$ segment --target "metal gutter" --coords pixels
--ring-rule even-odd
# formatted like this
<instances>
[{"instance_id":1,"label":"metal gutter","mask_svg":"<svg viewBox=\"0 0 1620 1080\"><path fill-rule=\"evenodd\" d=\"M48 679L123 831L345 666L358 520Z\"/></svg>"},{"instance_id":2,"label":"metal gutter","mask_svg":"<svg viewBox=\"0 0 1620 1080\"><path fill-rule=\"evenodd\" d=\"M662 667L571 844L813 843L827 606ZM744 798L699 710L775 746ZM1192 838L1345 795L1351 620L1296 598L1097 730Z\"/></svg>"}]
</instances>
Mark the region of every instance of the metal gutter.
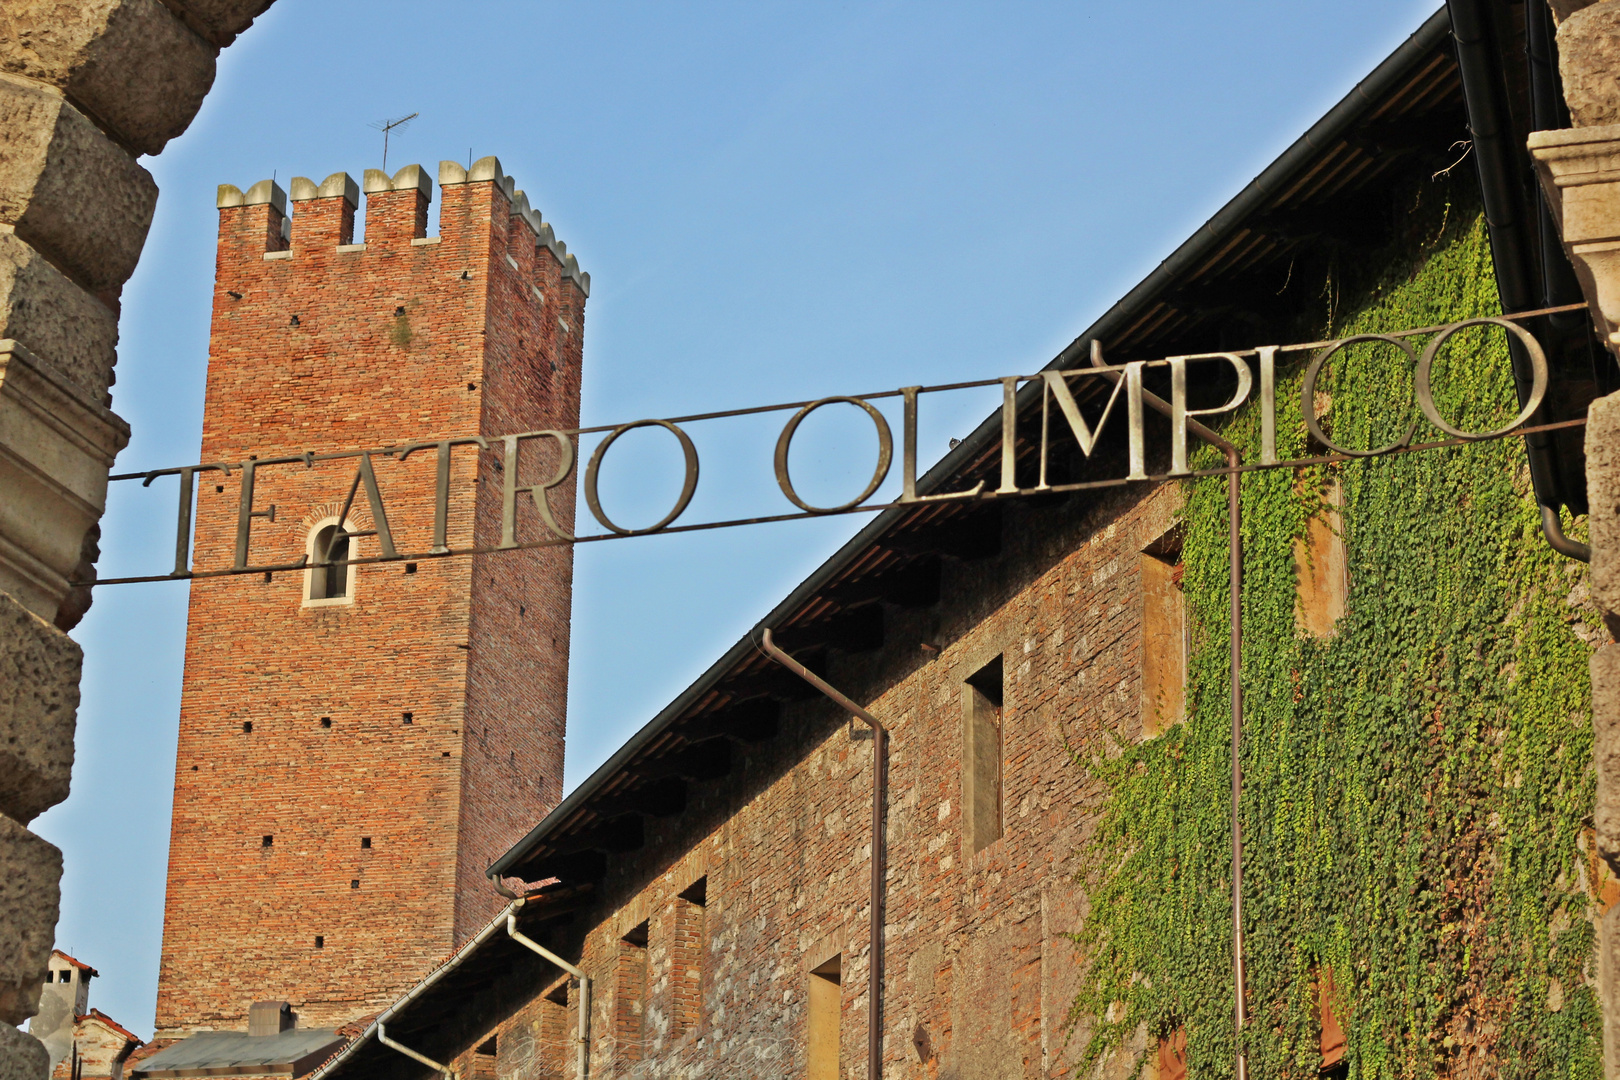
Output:
<instances>
[{"instance_id":1,"label":"metal gutter","mask_svg":"<svg viewBox=\"0 0 1620 1080\"><path fill-rule=\"evenodd\" d=\"M1555 293L1566 292L1572 272L1557 273L1564 255L1549 251L1550 214L1537 195L1533 204L1527 194L1528 163L1511 126L1502 57L1484 0L1447 0L1446 10L1452 30L1491 247L1493 265L1502 311L1508 315L1556 303ZM1544 432L1524 437L1533 488L1541 508L1544 537L1555 551L1582 562L1590 559L1588 547L1563 535L1558 509L1568 502L1555 461L1553 436ZM1546 11L1534 0L1526 0L1526 50L1530 76L1532 122L1557 121L1559 111L1543 85L1552 75L1551 43L1544 32ZM1520 405L1529 398L1532 367L1523 343L1510 334L1509 348ZM1533 215L1537 229L1533 246L1526 221ZM1540 409L1530 424L1542 423L1545 417Z\"/></svg>"},{"instance_id":2,"label":"metal gutter","mask_svg":"<svg viewBox=\"0 0 1620 1080\"><path fill-rule=\"evenodd\" d=\"M1172 284L1175 278L1214 250L1291 180L1299 168L1361 121L1381 94L1408 75L1413 65L1444 42L1451 31L1447 11L1442 7L1280 156L1046 366L1047 370L1075 367L1085 360L1091 340L1108 341L1141 307ZM665 732L681 715L743 661L755 655L752 642L763 627L780 625L911 512L909 507L885 509L833 554L692 684L642 728L485 872L497 879L520 862L559 825L573 816L604 784ZM987 418L917 482L920 494L938 491L1000 439L1000 411ZM1020 408L1031 403L1040 389L1031 383L1020 394Z\"/></svg>"}]
</instances>

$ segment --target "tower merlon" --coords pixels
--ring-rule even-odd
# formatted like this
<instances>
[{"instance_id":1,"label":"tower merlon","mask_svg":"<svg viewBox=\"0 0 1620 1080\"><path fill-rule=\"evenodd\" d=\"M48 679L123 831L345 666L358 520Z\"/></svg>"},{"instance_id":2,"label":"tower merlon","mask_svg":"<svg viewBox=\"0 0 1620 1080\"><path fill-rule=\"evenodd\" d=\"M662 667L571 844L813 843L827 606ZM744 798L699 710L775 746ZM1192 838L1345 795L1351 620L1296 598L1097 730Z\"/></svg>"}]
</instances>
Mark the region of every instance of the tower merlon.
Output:
<instances>
[{"instance_id":1,"label":"tower merlon","mask_svg":"<svg viewBox=\"0 0 1620 1080\"><path fill-rule=\"evenodd\" d=\"M272 179L265 179L254 184L245 192L233 184L222 184L218 186L216 207L220 209L268 204L284 215L287 208L287 193Z\"/></svg>"},{"instance_id":2,"label":"tower merlon","mask_svg":"<svg viewBox=\"0 0 1620 1080\"><path fill-rule=\"evenodd\" d=\"M426 198L431 199L432 189L432 181L420 165L412 164L402 168L391 177L384 171L377 169L366 169L364 175L364 191L369 196L374 193L416 190Z\"/></svg>"},{"instance_id":3,"label":"tower merlon","mask_svg":"<svg viewBox=\"0 0 1620 1080\"><path fill-rule=\"evenodd\" d=\"M318 185L313 180L303 177L294 177L290 182L290 197L293 203L321 198L343 197L351 206L359 207L360 188L347 172L337 172L330 175Z\"/></svg>"},{"instance_id":4,"label":"tower merlon","mask_svg":"<svg viewBox=\"0 0 1620 1080\"><path fill-rule=\"evenodd\" d=\"M297 205L297 229L290 234L295 251L343 246L351 243L354 229L354 216L359 203L359 187L347 172L338 172L330 175L318 185L307 177L294 177L290 183L292 201Z\"/></svg>"}]
</instances>

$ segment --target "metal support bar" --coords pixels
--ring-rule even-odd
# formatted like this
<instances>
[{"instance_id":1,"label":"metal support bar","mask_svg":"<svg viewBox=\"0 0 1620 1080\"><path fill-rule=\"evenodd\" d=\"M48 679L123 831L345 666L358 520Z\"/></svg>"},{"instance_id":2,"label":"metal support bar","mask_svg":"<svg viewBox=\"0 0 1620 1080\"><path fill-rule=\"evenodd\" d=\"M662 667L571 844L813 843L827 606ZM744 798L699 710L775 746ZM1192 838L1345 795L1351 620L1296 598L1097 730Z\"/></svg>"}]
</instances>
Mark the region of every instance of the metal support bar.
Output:
<instances>
[{"instance_id":1,"label":"metal support bar","mask_svg":"<svg viewBox=\"0 0 1620 1080\"><path fill-rule=\"evenodd\" d=\"M1234 982L1234 1022L1236 1039L1235 1080L1247 1080L1247 1062L1243 1041L1247 1020L1247 1011L1242 892L1243 858L1240 808L1242 785L1242 701L1241 672L1242 606L1241 480L1241 456L1237 446L1197 420L1185 419L1188 430L1224 453L1228 466L1229 582L1230 604L1231 813L1232 967ZM1144 389L1143 402L1163 415L1173 416L1171 404ZM1091 361L1094 367L1105 367L1100 340L1091 341ZM1104 373L1110 381L1117 382L1120 375ZM1269 398L1263 405L1268 411L1275 408Z\"/></svg>"},{"instance_id":2,"label":"metal support bar","mask_svg":"<svg viewBox=\"0 0 1620 1080\"><path fill-rule=\"evenodd\" d=\"M386 1035L385 1026L380 1020L376 1026L376 1034L379 1042L384 1045L433 1069L446 1077L453 1076L450 1068L420 1053L393 1040Z\"/></svg>"},{"instance_id":3,"label":"metal support bar","mask_svg":"<svg viewBox=\"0 0 1620 1080\"><path fill-rule=\"evenodd\" d=\"M509 912L507 916L507 934L516 942L528 948L568 973L578 980L580 991L576 1037L576 1080L586 1080L589 1067L589 1017L591 1005L591 982L582 970L528 937L517 930L515 915Z\"/></svg>"},{"instance_id":4,"label":"metal support bar","mask_svg":"<svg viewBox=\"0 0 1620 1080\"><path fill-rule=\"evenodd\" d=\"M772 658L800 677L836 704L868 725L873 733L872 847L870 893L870 943L868 1080L882 1080L882 1003L884 980L884 911L886 856L884 811L887 781L886 762L888 731L876 717L827 683L775 645L770 627L762 628L763 650Z\"/></svg>"}]
</instances>

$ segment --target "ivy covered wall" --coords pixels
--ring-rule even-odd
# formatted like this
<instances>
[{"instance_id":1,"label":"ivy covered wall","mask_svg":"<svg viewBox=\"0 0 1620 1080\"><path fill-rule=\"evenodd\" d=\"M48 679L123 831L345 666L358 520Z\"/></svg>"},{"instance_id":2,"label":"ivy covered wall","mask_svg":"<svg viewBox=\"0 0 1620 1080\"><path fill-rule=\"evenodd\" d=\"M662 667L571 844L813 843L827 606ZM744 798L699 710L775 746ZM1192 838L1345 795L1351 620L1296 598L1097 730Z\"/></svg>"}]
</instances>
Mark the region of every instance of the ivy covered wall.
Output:
<instances>
[{"instance_id":1,"label":"ivy covered wall","mask_svg":"<svg viewBox=\"0 0 1620 1080\"><path fill-rule=\"evenodd\" d=\"M1546 547L1520 441L1510 439L1313 468L1247 474L1243 482L1245 741L1243 755L1250 1076L1268 1079L1317 1076L1322 1062L1315 987L1330 970L1346 1032L1348 1077L1600 1077L1602 1054L1593 954L1600 865L1587 853L1593 792L1587 639L1598 621L1585 602L1585 569ZM1091 965L1073 1015L1095 1017L1087 1059L1103 1060L1145 1026L1151 1039L1184 1029L1191 1080L1231 1076L1234 1052L1229 905L1229 743L1226 479L1188 483L1183 578L1191 629L1187 722L1115 756L1077 762L1108 782L1104 820L1087 853L1090 915L1077 940ZM1321 286L1321 318L1292 341L1404 329L1499 312L1487 238L1477 207L1446 202L1429 187L1401 246L1357 275L1341 265ZM1391 350L1370 349L1332 362L1315 403L1334 441L1355 447L1388 443L1407 423L1411 368ZM1350 602L1332 637L1311 638L1296 630L1295 545L1336 479L1341 490ZM1516 410L1503 332L1459 334L1436 371L1441 412L1471 431L1500 426ZM1285 458L1309 455L1299 400L1305 355L1297 353L1279 382L1279 449ZM1238 414L1223 432L1257 458L1258 414ZM1416 441L1442 437L1424 423Z\"/></svg>"}]
</instances>

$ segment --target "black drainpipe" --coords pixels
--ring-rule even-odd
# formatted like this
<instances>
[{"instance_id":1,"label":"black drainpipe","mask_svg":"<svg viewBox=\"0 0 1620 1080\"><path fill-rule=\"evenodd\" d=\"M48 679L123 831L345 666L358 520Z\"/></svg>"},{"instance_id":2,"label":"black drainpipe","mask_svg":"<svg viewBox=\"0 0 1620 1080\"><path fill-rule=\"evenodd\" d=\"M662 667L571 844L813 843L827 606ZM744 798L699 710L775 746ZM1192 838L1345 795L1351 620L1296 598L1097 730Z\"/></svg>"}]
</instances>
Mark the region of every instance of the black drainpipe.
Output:
<instances>
[{"instance_id":1,"label":"black drainpipe","mask_svg":"<svg viewBox=\"0 0 1620 1080\"><path fill-rule=\"evenodd\" d=\"M1527 158L1513 131L1500 51L1495 40L1487 0L1447 0L1450 18L1502 310L1509 314L1581 299L1578 284L1572 296L1563 292L1574 279L1556 239L1556 231L1539 196L1529 199ZM1555 551L1589 562L1589 548L1563 534L1558 509L1573 500L1562 490L1551 433L1542 432L1524 438L1534 491L1541 508L1544 534ZM1527 43L1535 123L1561 124L1560 109L1551 101L1558 97L1544 0L1527 0ZM1527 401L1534 372L1521 342L1510 336L1509 349L1520 403ZM1531 328L1545 348L1555 326ZM1546 423L1544 405L1528 423ZM1532 243L1529 224L1533 220L1539 232Z\"/></svg>"}]
</instances>

